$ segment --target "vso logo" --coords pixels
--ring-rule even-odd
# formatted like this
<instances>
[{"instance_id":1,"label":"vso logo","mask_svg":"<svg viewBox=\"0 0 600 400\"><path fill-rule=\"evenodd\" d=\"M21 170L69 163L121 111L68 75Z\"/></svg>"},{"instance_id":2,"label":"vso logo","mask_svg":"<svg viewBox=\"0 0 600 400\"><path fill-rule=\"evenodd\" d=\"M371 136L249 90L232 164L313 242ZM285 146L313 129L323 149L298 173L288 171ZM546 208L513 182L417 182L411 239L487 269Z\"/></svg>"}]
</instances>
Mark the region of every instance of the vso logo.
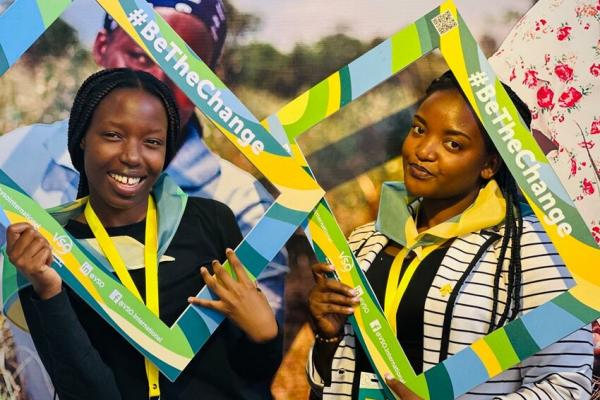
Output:
<instances>
[{"instance_id":1,"label":"vso logo","mask_svg":"<svg viewBox=\"0 0 600 400\"><path fill-rule=\"evenodd\" d=\"M66 235L59 235L55 233L54 238L53 236L53 241L55 245L56 252L62 255L69 253L72 250L73 244L72 240Z\"/></svg>"},{"instance_id":2,"label":"vso logo","mask_svg":"<svg viewBox=\"0 0 600 400\"><path fill-rule=\"evenodd\" d=\"M347 255L342 251L340 255L340 256L342 263L342 267L343 271L348 272L353 268L353 261L351 256Z\"/></svg>"}]
</instances>

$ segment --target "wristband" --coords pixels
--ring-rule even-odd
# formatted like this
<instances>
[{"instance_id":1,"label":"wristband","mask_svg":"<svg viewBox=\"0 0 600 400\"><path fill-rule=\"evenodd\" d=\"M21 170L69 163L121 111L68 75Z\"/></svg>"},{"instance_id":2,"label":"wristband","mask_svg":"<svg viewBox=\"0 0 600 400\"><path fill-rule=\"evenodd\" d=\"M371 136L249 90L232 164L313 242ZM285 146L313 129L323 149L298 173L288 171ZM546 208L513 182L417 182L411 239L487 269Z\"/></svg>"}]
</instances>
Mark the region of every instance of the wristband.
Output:
<instances>
[{"instance_id":1,"label":"wristband","mask_svg":"<svg viewBox=\"0 0 600 400\"><path fill-rule=\"evenodd\" d=\"M328 338L323 337L317 333L315 335L315 339L316 343L323 344L331 344L339 342L342 339L343 335L338 335Z\"/></svg>"}]
</instances>

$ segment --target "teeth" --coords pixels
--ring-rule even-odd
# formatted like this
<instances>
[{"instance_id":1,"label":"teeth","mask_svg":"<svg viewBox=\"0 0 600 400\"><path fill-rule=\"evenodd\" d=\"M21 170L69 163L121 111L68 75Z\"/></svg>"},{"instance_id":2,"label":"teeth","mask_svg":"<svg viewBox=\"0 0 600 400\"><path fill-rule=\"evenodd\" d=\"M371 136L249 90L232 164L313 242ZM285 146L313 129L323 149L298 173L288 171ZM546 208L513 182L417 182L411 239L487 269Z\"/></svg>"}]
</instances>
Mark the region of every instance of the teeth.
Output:
<instances>
[{"instance_id":1,"label":"teeth","mask_svg":"<svg viewBox=\"0 0 600 400\"><path fill-rule=\"evenodd\" d=\"M141 181L141 177L129 177L112 173L111 172L110 176L117 181L124 184L131 185L136 185Z\"/></svg>"}]
</instances>

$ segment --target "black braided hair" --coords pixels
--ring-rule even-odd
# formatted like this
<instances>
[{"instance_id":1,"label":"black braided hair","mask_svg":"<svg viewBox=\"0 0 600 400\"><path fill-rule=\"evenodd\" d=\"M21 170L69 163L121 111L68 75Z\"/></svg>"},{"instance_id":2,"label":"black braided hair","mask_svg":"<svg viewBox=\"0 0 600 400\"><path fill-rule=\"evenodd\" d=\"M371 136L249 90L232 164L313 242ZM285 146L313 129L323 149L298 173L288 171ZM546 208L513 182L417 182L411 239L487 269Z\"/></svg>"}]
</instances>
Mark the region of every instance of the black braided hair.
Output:
<instances>
[{"instance_id":1,"label":"black braided hair","mask_svg":"<svg viewBox=\"0 0 600 400\"><path fill-rule=\"evenodd\" d=\"M126 68L116 68L98 71L86 79L77 92L70 114L68 128L68 149L74 167L80 174L80 178L77 197L79 198L89 194L88 182L84 167L84 153L80 145L82 140L85 136L95 111L103 99L114 90L124 88L140 89L157 97L163 104L166 112L168 121L166 147L165 168L174 156L181 142L180 125L178 109L170 90L165 84L147 72L134 70Z\"/></svg>"},{"instance_id":2,"label":"black braided hair","mask_svg":"<svg viewBox=\"0 0 600 400\"><path fill-rule=\"evenodd\" d=\"M521 256L520 252L523 223L519 205L519 192L515 181L505 164L503 162L494 177L503 193L507 204L504 222L504 236L502 240L498 261L494 277L493 294L493 304L488 333L503 325L507 322L516 318L521 306L520 292L521 278ZM490 153L498 153L492 141L481 122L472 108L454 75L451 71L447 71L433 81L427 89L423 101L435 92L446 90L457 90L463 97L474 117L483 135L486 149ZM510 246L510 255L508 269L507 301L501 313L497 323L496 322L499 306L499 283L507 250ZM503 84L504 87L524 122L529 128L531 121L531 114L527 106L507 85ZM448 307L453 308L455 304L449 304ZM445 325L444 330L451 328Z\"/></svg>"}]
</instances>

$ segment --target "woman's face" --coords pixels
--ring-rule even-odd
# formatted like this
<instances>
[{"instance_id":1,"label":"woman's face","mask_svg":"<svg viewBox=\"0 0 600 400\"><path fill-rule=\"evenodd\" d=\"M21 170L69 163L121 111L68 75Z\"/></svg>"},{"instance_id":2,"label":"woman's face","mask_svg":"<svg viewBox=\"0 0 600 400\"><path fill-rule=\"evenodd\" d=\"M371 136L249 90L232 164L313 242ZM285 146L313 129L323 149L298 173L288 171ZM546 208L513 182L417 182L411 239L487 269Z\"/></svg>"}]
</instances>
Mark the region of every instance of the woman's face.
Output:
<instances>
[{"instance_id":1,"label":"woman's face","mask_svg":"<svg viewBox=\"0 0 600 400\"><path fill-rule=\"evenodd\" d=\"M90 194L96 213L105 215L124 210L138 211L145 216L146 202L151 189L162 170L165 162L168 121L166 111L161 100L141 89L123 88L114 90L103 99L95 110L81 146L84 151L84 164L89 186Z\"/></svg>"},{"instance_id":2,"label":"woman's face","mask_svg":"<svg viewBox=\"0 0 600 400\"><path fill-rule=\"evenodd\" d=\"M498 166L498 156L490 154L486 151L485 142L476 120L460 93L455 90L443 90L432 93L421 105L414 116L412 127L404 142L402 150L405 185L411 194L427 199L446 200L460 200L478 193L482 179L490 179Z\"/></svg>"}]
</instances>

